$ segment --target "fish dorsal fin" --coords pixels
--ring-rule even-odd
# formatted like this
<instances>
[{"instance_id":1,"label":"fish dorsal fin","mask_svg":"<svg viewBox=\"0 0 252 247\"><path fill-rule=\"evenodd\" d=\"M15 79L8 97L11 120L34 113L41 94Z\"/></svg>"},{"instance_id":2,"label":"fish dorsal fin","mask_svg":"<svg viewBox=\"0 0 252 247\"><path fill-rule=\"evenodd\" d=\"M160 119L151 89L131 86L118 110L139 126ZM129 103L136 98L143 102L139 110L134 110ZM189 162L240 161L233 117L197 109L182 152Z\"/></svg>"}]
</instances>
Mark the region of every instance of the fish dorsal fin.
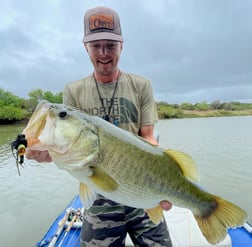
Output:
<instances>
[{"instance_id":1,"label":"fish dorsal fin","mask_svg":"<svg viewBox=\"0 0 252 247\"><path fill-rule=\"evenodd\" d=\"M153 223L157 224L164 220L163 211L161 207L161 206L158 205L158 206L154 208L144 210L147 212L147 213L149 217L152 221Z\"/></svg>"},{"instance_id":2,"label":"fish dorsal fin","mask_svg":"<svg viewBox=\"0 0 252 247\"><path fill-rule=\"evenodd\" d=\"M199 182L200 178L198 170L195 163L191 157L187 154L183 152L170 149L166 150L165 149L165 154L166 154L174 160L175 160L178 165L181 169L184 176L189 179L195 182Z\"/></svg>"},{"instance_id":3,"label":"fish dorsal fin","mask_svg":"<svg viewBox=\"0 0 252 247\"><path fill-rule=\"evenodd\" d=\"M92 175L89 177L94 184L100 189L103 191L107 192L111 192L115 191L118 187L118 183L109 175L100 167L98 166L94 166L96 167L92 167Z\"/></svg>"},{"instance_id":4,"label":"fish dorsal fin","mask_svg":"<svg viewBox=\"0 0 252 247\"><path fill-rule=\"evenodd\" d=\"M92 205L95 200L97 196L96 192L90 189L86 184L82 183L80 183L79 192L80 198L82 202L84 208L88 208Z\"/></svg>"}]
</instances>

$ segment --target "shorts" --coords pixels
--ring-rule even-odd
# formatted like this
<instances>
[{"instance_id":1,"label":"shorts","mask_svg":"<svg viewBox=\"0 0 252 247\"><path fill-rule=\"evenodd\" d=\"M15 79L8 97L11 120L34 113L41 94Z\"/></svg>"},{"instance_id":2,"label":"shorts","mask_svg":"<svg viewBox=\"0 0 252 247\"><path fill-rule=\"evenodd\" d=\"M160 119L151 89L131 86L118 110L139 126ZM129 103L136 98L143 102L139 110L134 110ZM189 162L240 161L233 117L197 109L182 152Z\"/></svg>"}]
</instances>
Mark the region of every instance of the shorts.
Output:
<instances>
[{"instance_id":1,"label":"shorts","mask_svg":"<svg viewBox=\"0 0 252 247\"><path fill-rule=\"evenodd\" d=\"M81 233L81 247L101 246L112 247L121 247L125 246L126 236L128 232L134 245L134 246L149 247L172 247L172 245L167 226L165 220L157 225L153 223L143 209L140 209L126 206L107 199L99 195L93 206L84 212L84 216L83 225Z\"/></svg>"}]
</instances>

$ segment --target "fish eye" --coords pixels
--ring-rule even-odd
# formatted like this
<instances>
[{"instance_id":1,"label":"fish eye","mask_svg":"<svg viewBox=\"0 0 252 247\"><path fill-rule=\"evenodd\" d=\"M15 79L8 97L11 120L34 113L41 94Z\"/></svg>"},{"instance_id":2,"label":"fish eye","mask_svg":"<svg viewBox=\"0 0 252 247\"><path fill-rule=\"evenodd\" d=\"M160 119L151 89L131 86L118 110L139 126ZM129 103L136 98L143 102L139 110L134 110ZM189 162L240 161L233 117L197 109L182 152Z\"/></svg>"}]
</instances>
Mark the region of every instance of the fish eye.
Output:
<instances>
[{"instance_id":1,"label":"fish eye","mask_svg":"<svg viewBox=\"0 0 252 247\"><path fill-rule=\"evenodd\" d=\"M58 115L59 115L60 118L65 118L67 116L67 112L64 108L64 110L61 110Z\"/></svg>"}]
</instances>

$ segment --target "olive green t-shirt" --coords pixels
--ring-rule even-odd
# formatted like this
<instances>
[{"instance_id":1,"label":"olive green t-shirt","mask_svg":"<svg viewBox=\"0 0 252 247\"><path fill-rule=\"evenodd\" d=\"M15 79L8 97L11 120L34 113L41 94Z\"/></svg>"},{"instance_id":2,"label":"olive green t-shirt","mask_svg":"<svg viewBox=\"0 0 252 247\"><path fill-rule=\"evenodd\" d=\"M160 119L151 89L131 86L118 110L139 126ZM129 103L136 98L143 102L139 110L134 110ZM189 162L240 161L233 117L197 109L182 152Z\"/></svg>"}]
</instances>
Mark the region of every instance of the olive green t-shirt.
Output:
<instances>
[{"instance_id":1,"label":"olive green t-shirt","mask_svg":"<svg viewBox=\"0 0 252 247\"><path fill-rule=\"evenodd\" d=\"M134 133L138 134L140 127L147 125L152 125L158 120L156 107L153 96L151 85L149 81L139 76L123 72L121 72L116 88L116 82L106 83L106 84L97 82L98 91L93 75L87 77L70 83L65 86L63 96L63 101L65 105L71 108L80 110L99 117L105 118L105 116L109 114L109 108L111 107L110 115L111 117L111 122L119 127ZM111 104L115 87L116 89L112 106Z\"/></svg>"}]
</instances>

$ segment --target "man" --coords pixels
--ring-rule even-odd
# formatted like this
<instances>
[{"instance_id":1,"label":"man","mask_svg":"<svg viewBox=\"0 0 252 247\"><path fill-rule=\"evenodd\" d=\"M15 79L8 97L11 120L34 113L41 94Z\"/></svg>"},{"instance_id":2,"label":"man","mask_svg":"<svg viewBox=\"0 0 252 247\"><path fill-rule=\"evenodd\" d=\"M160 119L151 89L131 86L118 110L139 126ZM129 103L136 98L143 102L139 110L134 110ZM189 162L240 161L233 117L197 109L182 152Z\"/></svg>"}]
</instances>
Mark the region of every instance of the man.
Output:
<instances>
[{"instance_id":1,"label":"man","mask_svg":"<svg viewBox=\"0 0 252 247\"><path fill-rule=\"evenodd\" d=\"M65 105L72 108L87 112L100 117L114 125L141 136L152 144L157 144L153 134L153 128L154 124L157 120L157 113L150 82L142 77L120 71L118 65L123 46L123 39L121 29L119 16L114 10L104 7L97 7L89 10L85 13L84 20L84 35L83 42L94 68L94 73L83 79L69 83L64 89L63 100ZM139 209L125 206L98 195L97 199L89 209L85 210L84 219L81 237L81 246L104 246L117 247L124 246L127 231L136 246L172 246L170 238L165 221L157 225L153 223L143 209ZM34 158L39 161L50 161L50 157L47 153L42 153L36 157L30 153L30 158ZM160 203L162 208L167 210L172 206L165 201Z\"/></svg>"}]
</instances>

